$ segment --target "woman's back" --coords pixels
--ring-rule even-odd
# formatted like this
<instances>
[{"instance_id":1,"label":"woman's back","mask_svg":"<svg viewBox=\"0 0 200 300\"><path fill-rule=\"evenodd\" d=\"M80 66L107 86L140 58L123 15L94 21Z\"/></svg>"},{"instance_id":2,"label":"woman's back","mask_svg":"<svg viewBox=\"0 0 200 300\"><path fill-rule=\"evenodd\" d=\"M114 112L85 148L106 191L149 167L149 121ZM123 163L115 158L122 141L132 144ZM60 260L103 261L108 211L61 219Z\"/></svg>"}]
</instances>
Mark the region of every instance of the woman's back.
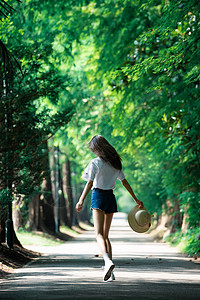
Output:
<instances>
[{"instance_id":1,"label":"woman's back","mask_svg":"<svg viewBox=\"0 0 200 300\"><path fill-rule=\"evenodd\" d=\"M92 160L84 172L82 176L83 179L88 180L92 180L93 182L93 188L97 188L101 189L106 190L114 189L116 185L116 181L117 179L122 180L126 177L125 176L122 170L115 169L110 163L104 161L100 158L99 157Z\"/></svg>"}]
</instances>

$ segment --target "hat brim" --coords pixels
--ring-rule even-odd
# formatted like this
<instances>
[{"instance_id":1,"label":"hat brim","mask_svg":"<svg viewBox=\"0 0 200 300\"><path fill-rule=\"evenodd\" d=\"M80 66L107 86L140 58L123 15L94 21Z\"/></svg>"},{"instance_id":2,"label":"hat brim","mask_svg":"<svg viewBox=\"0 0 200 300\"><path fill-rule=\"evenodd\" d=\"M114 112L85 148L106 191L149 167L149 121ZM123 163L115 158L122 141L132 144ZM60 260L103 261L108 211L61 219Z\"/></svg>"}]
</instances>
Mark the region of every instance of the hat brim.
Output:
<instances>
[{"instance_id":1,"label":"hat brim","mask_svg":"<svg viewBox=\"0 0 200 300\"><path fill-rule=\"evenodd\" d=\"M130 211L128 215L128 221L129 225L135 232L139 233L143 233L148 231L150 227L149 224L147 224L144 226L140 226L137 222L135 218L135 216L136 212L140 210L139 205L137 205L133 207ZM146 210L146 208L144 207L141 209Z\"/></svg>"}]
</instances>

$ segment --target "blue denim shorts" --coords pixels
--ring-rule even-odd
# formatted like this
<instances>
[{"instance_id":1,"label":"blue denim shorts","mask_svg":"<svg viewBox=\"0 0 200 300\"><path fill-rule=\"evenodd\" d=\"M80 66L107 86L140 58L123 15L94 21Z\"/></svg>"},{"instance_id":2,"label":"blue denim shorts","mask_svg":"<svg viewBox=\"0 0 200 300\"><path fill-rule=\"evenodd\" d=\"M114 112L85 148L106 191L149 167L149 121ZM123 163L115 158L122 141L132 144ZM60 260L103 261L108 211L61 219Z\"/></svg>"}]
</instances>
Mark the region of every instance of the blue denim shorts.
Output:
<instances>
[{"instance_id":1,"label":"blue denim shorts","mask_svg":"<svg viewBox=\"0 0 200 300\"><path fill-rule=\"evenodd\" d=\"M117 208L117 204L115 196L113 192L113 190L103 190L98 188L94 188L92 192L91 209L98 209L103 211L106 213L113 213L118 212Z\"/></svg>"}]
</instances>

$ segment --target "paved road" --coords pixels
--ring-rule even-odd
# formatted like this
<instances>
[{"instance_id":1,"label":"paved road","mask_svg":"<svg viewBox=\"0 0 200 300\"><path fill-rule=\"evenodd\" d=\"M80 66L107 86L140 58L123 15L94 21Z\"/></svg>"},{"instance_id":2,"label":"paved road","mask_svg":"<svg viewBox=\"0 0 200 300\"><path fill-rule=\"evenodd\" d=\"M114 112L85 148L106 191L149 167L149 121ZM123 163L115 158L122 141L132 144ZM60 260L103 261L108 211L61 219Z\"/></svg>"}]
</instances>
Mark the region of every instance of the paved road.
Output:
<instances>
[{"instance_id":1,"label":"paved road","mask_svg":"<svg viewBox=\"0 0 200 300\"><path fill-rule=\"evenodd\" d=\"M116 280L109 283L102 282L103 271L101 267L103 266L102 258L94 256L99 253L94 237L93 231L88 231L72 241L70 241L63 245L52 248L51 247L45 248L46 255L37 261L21 269L16 270L10 279L1 283L0 294L0 299L7 300L17 299L21 300L25 299L29 300L36 299L40 300L57 299L123 299L148 300L152 299L167 300L196 300L200 299L200 264L193 262L179 254L176 249L168 247L165 243L154 243L148 235L144 234L135 234L128 226L127 222L118 213L118 218L114 219L111 234L111 238L113 245L114 261L116 265L115 272Z\"/></svg>"}]
</instances>

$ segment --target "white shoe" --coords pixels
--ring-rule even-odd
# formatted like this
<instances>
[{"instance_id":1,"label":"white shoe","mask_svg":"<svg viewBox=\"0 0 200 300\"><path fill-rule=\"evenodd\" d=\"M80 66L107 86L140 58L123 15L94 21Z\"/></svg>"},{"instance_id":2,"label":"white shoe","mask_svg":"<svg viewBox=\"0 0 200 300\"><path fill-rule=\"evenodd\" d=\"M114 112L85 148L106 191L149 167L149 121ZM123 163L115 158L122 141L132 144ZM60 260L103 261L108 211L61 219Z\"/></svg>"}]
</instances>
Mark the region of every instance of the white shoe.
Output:
<instances>
[{"instance_id":1,"label":"white shoe","mask_svg":"<svg viewBox=\"0 0 200 300\"><path fill-rule=\"evenodd\" d=\"M104 271L104 275L103 280L106 281L111 277L112 272L115 267L115 266L111 260L105 264Z\"/></svg>"},{"instance_id":2,"label":"white shoe","mask_svg":"<svg viewBox=\"0 0 200 300\"><path fill-rule=\"evenodd\" d=\"M115 277L113 272L112 271L110 278L108 280L104 280L104 282L111 282L115 280Z\"/></svg>"}]
</instances>

